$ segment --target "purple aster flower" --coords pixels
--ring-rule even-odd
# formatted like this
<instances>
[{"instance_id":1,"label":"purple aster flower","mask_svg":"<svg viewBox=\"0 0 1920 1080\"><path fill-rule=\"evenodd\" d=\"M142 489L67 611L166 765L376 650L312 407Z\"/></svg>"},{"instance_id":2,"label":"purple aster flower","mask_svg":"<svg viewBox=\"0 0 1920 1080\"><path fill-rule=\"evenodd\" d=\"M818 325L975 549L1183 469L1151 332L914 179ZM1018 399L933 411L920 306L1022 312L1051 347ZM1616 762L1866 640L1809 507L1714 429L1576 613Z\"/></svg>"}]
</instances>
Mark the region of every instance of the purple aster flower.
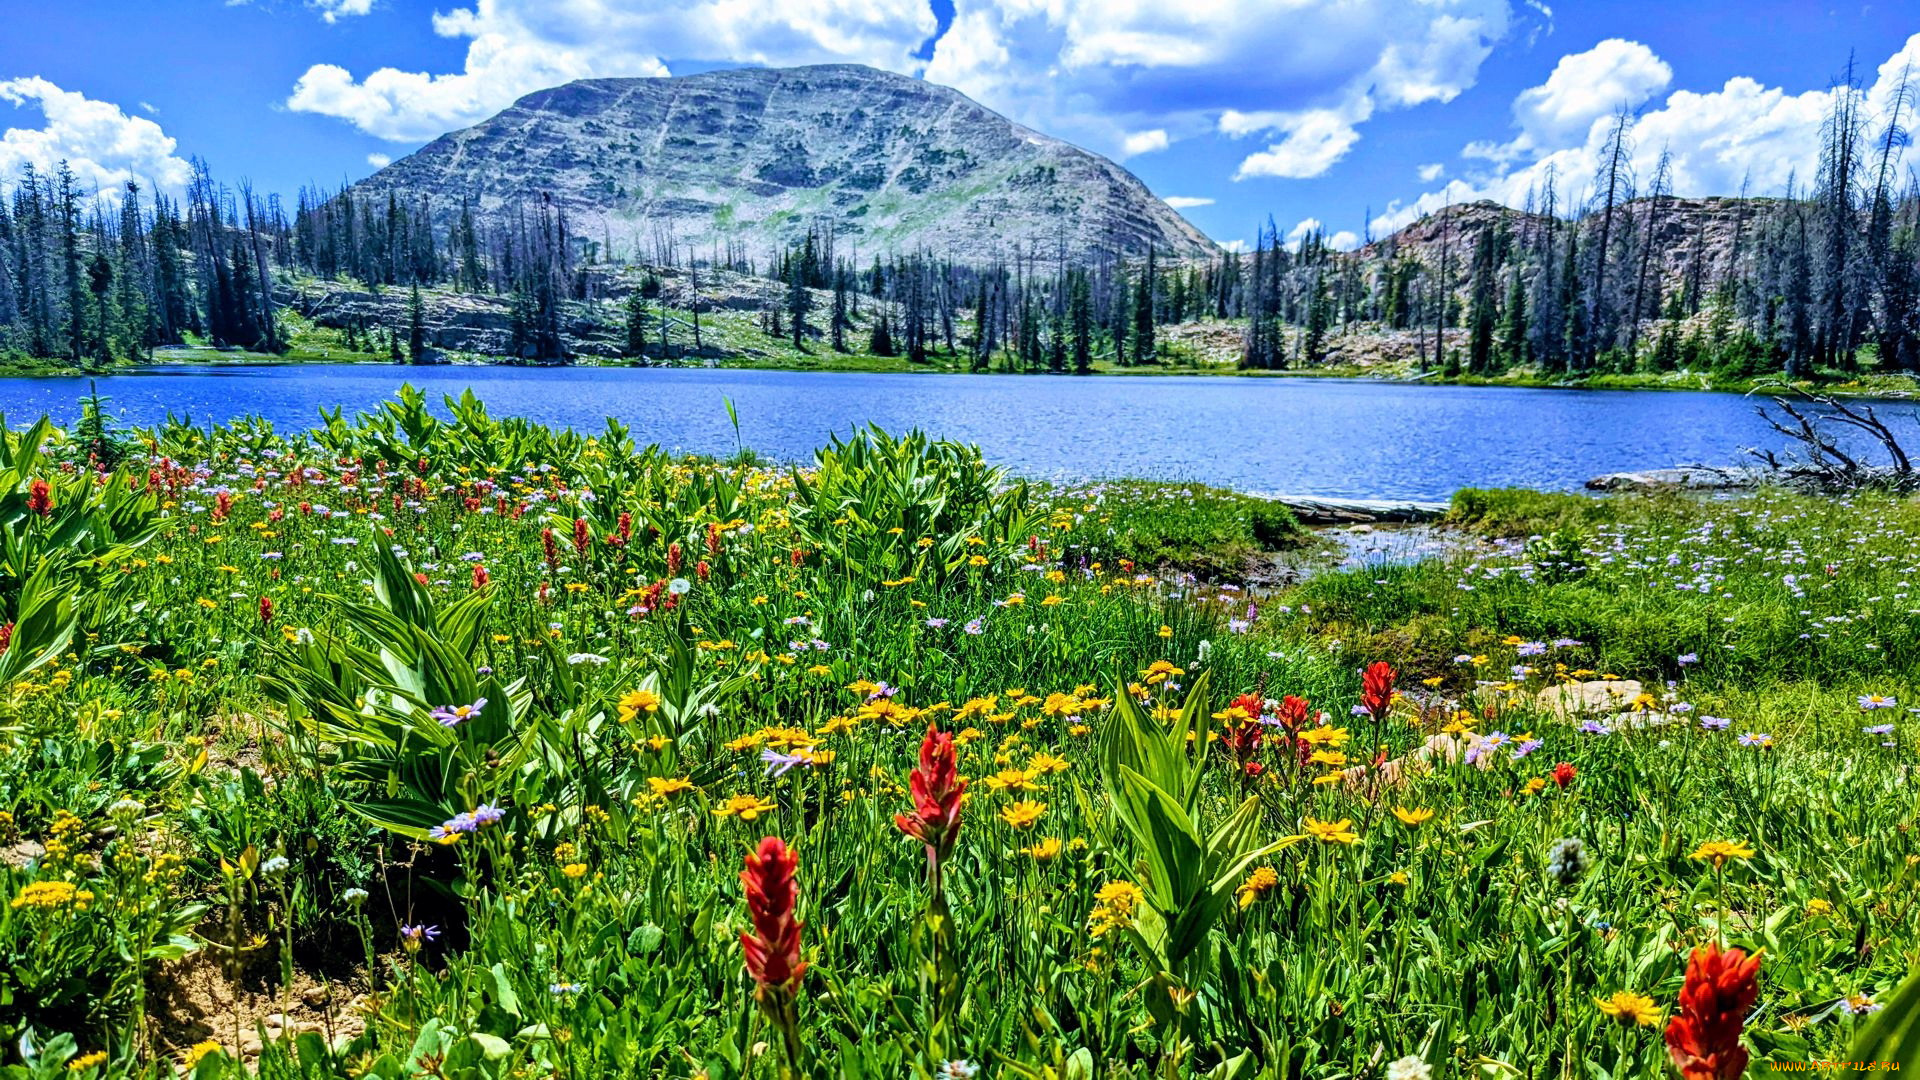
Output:
<instances>
[{"instance_id":1,"label":"purple aster flower","mask_svg":"<svg viewBox=\"0 0 1920 1080\"><path fill-rule=\"evenodd\" d=\"M504 819L504 811L500 808L487 804L480 804L469 814L476 826L485 826L494 824Z\"/></svg>"},{"instance_id":2,"label":"purple aster flower","mask_svg":"<svg viewBox=\"0 0 1920 1080\"><path fill-rule=\"evenodd\" d=\"M1713 731L1727 730L1731 723L1731 719L1703 714L1700 718L1700 722L1703 729Z\"/></svg>"},{"instance_id":3,"label":"purple aster flower","mask_svg":"<svg viewBox=\"0 0 1920 1080\"><path fill-rule=\"evenodd\" d=\"M966 623L964 629L967 634L977 636L984 632L983 620L976 618Z\"/></svg>"},{"instance_id":4,"label":"purple aster flower","mask_svg":"<svg viewBox=\"0 0 1920 1080\"><path fill-rule=\"evenodd\" d=\"M782 777L794 767L811 764L811 757L804 753L785 754L768 747L760 754L760 760L767 764L767 776L772 777Z\"/></svg>"},{"instance_id":5,"label":"purple aster flower","mask_svg":"<svg viewBox=\"0 0 1920 1080\"><path fill-rule=\"evenodd\" d=\"M1891 708L1896 707L1898 703L1896 698L1890 696L1872 695L1863 695L1857 699L1861 709L1868 711L1884 708Z\"/></svg>"},{"instance_id":6,"label":"purple aster flower","mask_svg":"<svg viewBox=\"0 0 1920 1080\"><path fill-rule=\"evenodd\" d=\"M1895 725L1891 723L1867 726L1862 728L1862 732L1872 735L1886 736L1893 733Z\"/></svg>"},{"instance_id":7,"label":"purple aster flower","mask_svg":"<svg viewBox=\"0 0 1920 1080\"><path fill-rule=\"evenodd\" d=\"M1516 647L1516 656L1536 656L1545 654L1547 647L1543 642L1525 642Z\"/></svg>"},{"instance_id":8,"label":"purple aster flower","mask_svg":"<svg viewBox=\"0 0 1920 1080\"><path fill-rule=\"evenodd\" d=\"M1603 736L1612 734L1612 729L1596 719L1588 719L1579 727L1578 732L1585 734Z\"/></svg>"},{"instance_id":9,"label":"purple aster flower","mask_svg":"<svg viewBox=\"0 0 1920 1080\"><path fill-rule=\"evenodd\" d=\"M1680 666L1685 667L1698 663L1699 659L1698 654L1690 652L1679 656L1677 660Z\"/></svg>"},{"instance_id":10,"label":"purple aster flower","mask_svg":"<svg viewBox=\"0 0 1920 1080\"><path fill-rule=\"evenodd\" d=\"M487 699L480 698L469 705L446 705L435 708L430 715L437 721L444 727L454 727L463 722L478 718L487 703Z\"/></svg>"},{"instance_id":11,"label":"purple aster flower","mask_svg":"<svg viewBox=\"0 0 1920 1080\"><path fill-rule=\"evenodd\" d=\"M1536 739L1529 739L1519 743L1511 753L1511 759L1516 762L1524 759L1543 745L1541 741Z\"/></svg>"},{"instance_id":12,"label":"purple aster flower","mask_svg":"<svg viewBox=\"0 0 1920 1080\"><path fill-rule=\"evenodd\" d=\"M436 926L420 924L406 924L399 927L399 934L404 944L411 950L418 949L422 943L437 939L440 935L440 931Z\"/></svg>"},{"instance_id":13,"label":"purple aster flower","mask_svg":"<svg viewBox=\"0 0 1920 1080\"><path fill-rule=\"evenodd\" d=\"M949 622L947 618L934 617L930 617L925 620L925 625L931 629L941 629L947 626Z\"/></svg>"}]
</instances>

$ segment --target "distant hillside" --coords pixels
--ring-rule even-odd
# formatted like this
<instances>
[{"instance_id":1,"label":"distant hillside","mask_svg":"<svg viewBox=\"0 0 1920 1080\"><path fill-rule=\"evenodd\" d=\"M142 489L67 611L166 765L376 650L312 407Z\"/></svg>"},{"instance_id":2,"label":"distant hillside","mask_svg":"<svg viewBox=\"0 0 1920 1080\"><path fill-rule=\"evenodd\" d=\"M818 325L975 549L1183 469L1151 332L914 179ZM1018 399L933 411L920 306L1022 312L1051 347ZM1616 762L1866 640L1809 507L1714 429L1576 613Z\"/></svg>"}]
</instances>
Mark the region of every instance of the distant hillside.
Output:
<instances>
[{"instance_id":1,"label":"distant hillside","mask_svg":"<svg viewBox=\"0 0 1920 1080\"><path fill-rule=\"evenodd\" d=\"M669 237L684 255L703 257L730 244L757 260L813 230L832 233L834 250L843 257L926 251L976 264L1024 250L1083 262L1096 251L1139 256L1151 246L1176 259L1216 254L1216 246L1126 170L1104 158L1014 123L949 88L857 65L785 69L741 69L680 77L584 80L531 94L485 122L442 137L355 186L359 193L429 199L442 227L468 197L482 214L500 214L550 193L583 239L611 243L610 258L657 259Z\"/></svg>"},{"instance_id":2,"label":"distant hillside","mask_svg":"<svg viewBox=\"0 0 1920 1080\"><path fill-rule=\"evenodd\" d=\"M1715 283L1732 270L1735 239L1740 233L1751 239L1769 211L1780 204L1778 199L1725 197L1695 198L1662 197L1657 204L1645 197L1622 202L1616 209L1616 240L1630 239L1638 247L1637 232L1653 222L1652 269L1666 281L1678 280L1697 268L1704 282ZM1444 238L1449 263L1457 270L1470 266L1478 243L1504 225L1514 240L1523 241L1545 228L1568 229L1571 223L1481 200L1454 206L1423 218L1355 252L1364 261L1400 254L1438 267ZM1595 229L1600 219L1591 213L1579 224L1583 232Z\"/></svg>"}]
</instances>

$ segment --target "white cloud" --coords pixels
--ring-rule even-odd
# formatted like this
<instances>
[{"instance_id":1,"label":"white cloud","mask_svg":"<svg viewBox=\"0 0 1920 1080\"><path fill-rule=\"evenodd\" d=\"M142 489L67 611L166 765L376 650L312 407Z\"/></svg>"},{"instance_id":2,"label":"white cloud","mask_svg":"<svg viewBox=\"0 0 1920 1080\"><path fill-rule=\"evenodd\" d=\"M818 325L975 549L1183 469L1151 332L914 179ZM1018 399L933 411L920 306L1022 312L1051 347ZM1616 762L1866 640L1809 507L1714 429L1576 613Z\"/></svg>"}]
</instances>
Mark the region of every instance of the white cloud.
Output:
<instances>
[{"instance_id":1,"label":"white cloud","mask_svg":"<svg viewBox=\"0 0 1920 1080\"><path fill-rule=\"evenodd\" d=\"M1358 127L1377 111L1451 99L1473 84L1480 65L1509 27L1509 0L1222 0L1176 5L1133 0L956 0L956 19L937 45L925 77L957 88L1023 122L1109 152L1123 148L1128 133L1150 127L1166 130L1170 142L1215 131L1239 136L1271 132L1281 139L1242 163L1240 176L1315 176L1325 171L1359 140Z\"/></svg>"},{"instance_id":2,"label":"white cloud","mask_svg":"<svg viewBox=\"0 0 1920 1080\"><path fill-rule=\"evenodd\" d=\"M1616 38L1604 40L1586 52L1562 56L1545 83L1522 92L1513 103L1514 117L1523 134L1547 146L1586 134L1593 122L1622 108L1638 107L1672 82L1672 68L1644 44Z\"/></svg>"},{"instance_id":3,"label":"white cloud","mask_svg":"<svg viewBox=\"0 0 1920 1080\"><path fill-rule=\"evenodd\" d=\"M1545 82L1520 93L1513 102L1512 111L1519 134L1508 143L1470 143L1464 155L1504 163L1522 159L1535 150L1565 145L1587 136L1597 123L1624 109L1637 108L1672 82L1672 68L1644 44L1616 38L1604 40L1585 52L1563 55Z\"/></svg>"},{"instance_id":4,"label":"white cloud","mask_svg":"<svg viewBox=\"0 0 1920 1080\"><path fill-rule=\"evenodd\" d=\"M343 17L361 16L370 13L373 6L373 0L308 0L308 6L319 11L324 22L331 24Z\"/></svg>"},{"instance_id":5,"label":"white cloud","mask_svg":"<svg viewBox=\"0 0 1920 1080\"><path fill-rule=\"evenodd\" d=\"M1820 88L1796 93L1737 76L1714 91L1677 90L1639 115L1632 130L1633 170L1642 187L1650 182L1662 151L1670 155L1672 190L1680 196L1731 194L1745 186L1757 194L1779 194L1792 179L1805 186L1818 172L1821 127L1838 91ZM1587 98L1583 107L1545 108L1557 99L1543 85L1521 93L1514 114L1522 130L1509 155L1483 155L1491 164L1486 172L1453 181L1406 204L1393 204L1371 224L1378 233L1397 228L1446 204L1485 198L1518 207L1552 175L1562 212L1588 198L1599 173L1613 105L1600 106L1598 96ZM1883 126L1896 87L1907 64L1920 71L1920 34L1915 34L1877 70L1875 80L1865 88L1865 113L1875 133ZM1644 73L1666 69L1654 56L1629 65ZM1542 123L1543 114L1567 119ZM1475 152L1490 145L1481 142L1468 148ZM1564 58L1555 76L1568 66Z\"/></svg>"},{"instance_id":6,"label":"white cloud","mask_svg":"<svg viewBox=\"0 0 1920 1080\"><path fill-rule=\"evenodd\" d=\"M1331 235L1327 241L1328 245L1338 251L1352 251L1360 247L1360 236L1349 230L1341 230Z\"/></svg>"},{"instance_id":7,"label":"white cloud","mask_svg":"<svg viewBox=\"0 0 1920 1080\"><path fill-rule=\"evenodd\" d=\"M1352 118L1336 110L1314 110L1284 118L1275 118L1270 127L1286 135L1282 141L1245 158L1234 176L1236 180L1259 176L1301 179L1319 176L1344 157L1360 136L1355 125L1367 116Z\"/></svg>"},{"instance_id":8,"label":"white cloud","mask_svg":"<svg viewBox=\"0 0 1920 1080\"><path fill-rule=\"evenodd\" d=\"M390 164L392 159L389 155L382 153L375 152L367 155L366 160L368 164L376 168L383 168Z\"/></svg>"},{"instance_id":9,"label":"white cloud","mask_svg":"<svg viewBox=\"0 0 1920 1080\"><path fill-rule=\"evenodd\" d=\"M1153 129L1128 134L1123 141L1123 155L1129 157L1166 149L1169 144L1167 132L1163 129Z\"/></svg>"},{"instance_id":10,"label":"white cloud","mask_svg":"<svg viewBox=\"0 0 1920 1080\"><path fill-rule=\"evenodd\" d=\"M381 68L360 79L338 64L314 64L299 78L286 104L291 109L339 118L370 134L393 141L420 141L483 119L529 92L586 77L667 75L664 57L695 57L777 65L823 62L857 62L899 70L912 70L912 51L936 29L931 9L921 0L796 0L764 5L721 0L474 0L472 6L432 15L433 28L440 36L469 42L461 72L437 73ZM340 7L363 5L367 0L319 0Z\"/></svg>"},{"instance_id":11,"label":"white cloud","mask_svg":"<svg viewBox=\"0 0 1920 1080\"><path fill-rule=\"evenodd\" d=\"M36 107L44 118L39 128L9 127L0 138L0 178L11 181L28 162L37 170L50 173L66 160L84 190L98 191L111 199L129 181L175 193L185 187L190 174L189 163L175 155L176 143L155 121L130 116L117 105L87 98L81 93L65 90L41 77L0 80L0 100L17 107Z\"/></svg>"},{"instance_id":12,"label":"white cloud","mask_svg":"<svg viewBox=\"0 0 1920 1080\"><path fill-rule=\"evenodd\" d=\"M1163 200L1166 204L1175 209L1185 209L1213 205L1216 200L1208 197L1178 196L1167 196Z\"/></svg>"},{"instance_id":13,"label":"white cloud","mask_svg":"<svg viewBox=\"0 0 1920 1080\"><path fill-rule=\"evenodd\" d=\"M1424 182L1431 182L1439 178L1445 171L1445 166L1439 162L1420 165L1417 171L1420 180Z\"/></svg>"}]
</instances>

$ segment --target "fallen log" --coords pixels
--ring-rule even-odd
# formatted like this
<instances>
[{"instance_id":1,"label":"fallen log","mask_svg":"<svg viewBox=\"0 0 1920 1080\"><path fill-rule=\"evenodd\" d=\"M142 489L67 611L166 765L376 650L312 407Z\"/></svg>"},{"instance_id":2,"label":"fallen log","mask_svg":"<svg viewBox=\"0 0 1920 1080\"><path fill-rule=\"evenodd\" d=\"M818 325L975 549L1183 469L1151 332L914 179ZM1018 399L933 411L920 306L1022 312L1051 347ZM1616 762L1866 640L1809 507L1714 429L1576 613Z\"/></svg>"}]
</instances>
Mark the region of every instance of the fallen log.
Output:
<instances>
[{"instance_id":1,"label":"fallen log","mask_svg":"<svg viewBox=\"0 0 1920 1080\"><path fill-rule=\"evenodd\" d=\"M1437 520L1448 512L1450 504L1438 502L1344 499L1294 495L1266 495L1267 499L1285 506L1304 524L1316 525L1411 523Z\"/></svg>"}]
</instances>

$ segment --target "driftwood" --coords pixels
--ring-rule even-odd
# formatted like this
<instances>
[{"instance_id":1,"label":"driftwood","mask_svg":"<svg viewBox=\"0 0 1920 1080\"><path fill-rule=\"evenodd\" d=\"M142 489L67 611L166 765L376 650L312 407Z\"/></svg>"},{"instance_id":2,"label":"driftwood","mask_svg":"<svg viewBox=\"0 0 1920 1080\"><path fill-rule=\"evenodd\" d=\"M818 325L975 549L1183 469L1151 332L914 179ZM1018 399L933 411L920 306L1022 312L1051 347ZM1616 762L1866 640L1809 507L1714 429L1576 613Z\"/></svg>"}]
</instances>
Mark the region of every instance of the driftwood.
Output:
<instances>
[{"instance_id":1,"label":"driftwood","mask_svg":"<svg viewBox=\"0 0 1920 1080\"><path fill-rule=\"evenodd\" d=\"M1787 485L1830 492L1845 492L1872 488L1902 492L1920 489L1920 474L1916 474L1911 456L1887 422L1880 418L1871 404L1853 404L1833 395L1817 394L1795 387L1793 399L1779 398L1770 403L1782 416L1773 415L1768 406L1758 406L1755 411L1776 432L1789 439L1793 448L1783 455L1771 450L1748 448L1747 453L1760 460L1774 479ZM1867 449L1844 447L1839 436L1849 431L1868 436ZM1868 460L1874 446L1886 459L1884 463Z\"/></svg>"}]
</instances>

